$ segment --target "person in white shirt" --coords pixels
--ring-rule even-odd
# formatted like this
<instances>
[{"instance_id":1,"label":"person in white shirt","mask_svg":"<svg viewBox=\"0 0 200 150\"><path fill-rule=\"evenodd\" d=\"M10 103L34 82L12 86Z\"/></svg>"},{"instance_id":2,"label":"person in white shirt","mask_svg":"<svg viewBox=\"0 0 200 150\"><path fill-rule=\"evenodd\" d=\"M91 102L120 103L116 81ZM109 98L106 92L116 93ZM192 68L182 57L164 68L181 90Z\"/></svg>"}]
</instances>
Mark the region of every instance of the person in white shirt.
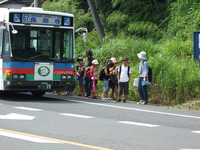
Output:
<instances>
[{"instance_id":1,"label":"person in white shirt","mask_svg":"<svg viewBox=\"0 0 200 150\"><path fill-rule=\"evenodd\" d=\"M124 97L123 101L125 104L127 97L128 94L129 96L129 83L131 75L131 69L129 65L128 67L128 59L127 57L123 57L123 65L119 67L118 68L118 76L119 92L119 100L118 98L117 102L121 102L121 96L123 93L124 90Z\"/></svg>"}]
</instances>

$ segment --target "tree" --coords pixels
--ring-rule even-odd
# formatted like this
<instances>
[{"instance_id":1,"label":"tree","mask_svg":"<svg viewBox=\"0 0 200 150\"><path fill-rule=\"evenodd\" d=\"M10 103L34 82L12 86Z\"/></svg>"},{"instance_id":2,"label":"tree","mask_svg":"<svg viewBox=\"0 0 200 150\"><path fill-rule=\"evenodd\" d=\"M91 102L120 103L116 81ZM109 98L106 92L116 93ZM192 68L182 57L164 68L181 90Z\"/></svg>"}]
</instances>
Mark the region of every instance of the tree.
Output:
<instances>
[{"instance_id":1,"label":"tree","mask_svg":"<svg viewBox=\"0 0 200 150\"><path fill-rule=\"evenodd\" d=\"M96 29L100 38L102 39L106 36L105 35L104 29L100 20L100 18L98 14L96 6L94 0L87 0L89 6L93 19Z\"/></svg>"}]
</instances>

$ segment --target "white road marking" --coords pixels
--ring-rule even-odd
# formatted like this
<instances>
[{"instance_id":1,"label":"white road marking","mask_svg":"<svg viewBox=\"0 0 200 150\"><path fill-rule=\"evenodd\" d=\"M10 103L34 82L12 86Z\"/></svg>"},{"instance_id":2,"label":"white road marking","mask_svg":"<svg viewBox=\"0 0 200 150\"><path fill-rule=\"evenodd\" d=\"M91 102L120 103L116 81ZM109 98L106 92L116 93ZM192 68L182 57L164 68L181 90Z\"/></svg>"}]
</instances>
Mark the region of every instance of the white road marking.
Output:
<instances>
[{"instance_id":1,"label":"white road marking","mask_svg":"<svg viewBox=\"0 0 200 150\"><path fill-rule=\"evenodd\" d=\"M159 127L160 125L149 124L136 122L124 121L119 121L118 123L132 125L139 126L148 127L152 127L150 128L155 127Z\"/></svg>"},{"instance_id":2,"label":"white road marking","mask_svg":"<svg viewBox=\"0 0 200 150\"><path fill-rule=\"evenodd\" d=\"M81 118L88 119L94 118L96 117L90 116L88 116L76 114L64 113L59 114L61 115L73 117Z\"/></svg>"},{"instance_id":3,"label":"white road marking","mask_svg":"<svg viewBox=\"0 0 200 150\"><path fill-rule=\"evenodd\" d=\"M30 137L30 136L23 135L12 133L7 132L3 131L0 131L0 135L3 136L14 138L22 140L24 140L32 142L41 143L61 143L59 142L53 141L45 139L38 138L34 137Z\"/></svg>"},{"instance_id":4,"label":"white road marking","mask_svg":"<svg viewBox=\"0 0 200 150\"><path fill-rule=\"evenodd\" d=\"M44 110L32 108L24 107L15 107L13 108L19 109L31 111L42 111Z\"/></svg>"},{"instance_id":5,"label":"white road marking","mask_svg":"<svg viewBox=\"0 0 200 150\"><path fill-rule=\"evenodd\" d=\"M4 115L0 115L0 119L16 120L32 120L36 117L32 116L19 114L13 113L9 113L11 114Z\"/></svg>"},{"instance_id":6,"label":"white road marking","mask_svg":"<svg viewBox=\"0 0 200 150\"><path fill-rule=\"evenodd\" d=\"M192 133L196 133L200 134L200 131L192 131Z\"/></svg>"},{"instance_id":7,"label":"white road marking","mask_svg":"<svg viewBox=\"0 0 200 150\"><path fill-rule=\"evenodd\" d=\"M141 112L145 112L157 114L172 116L180 117L189 118L196 119L200 119L200 117L196 116L186 115L171 113L156 111L150 110L140 109L128 107L119 106L104 104L99 103L87 102L76 100L71 100L67 99L67 101L68 101L74 102L87 104L91 105L95 105L107 107L122 109L129 110L137 111Z\"/></svg>"},{"instance_id":8,"label":"white road marking","mask_svg":"<svg viewBox=\"0 0 200 150\"><path fill-rule=\"evenodd\" d=\"M200 149L179 149L182 150L200 150Z\"/></svg>"}]
</instances>

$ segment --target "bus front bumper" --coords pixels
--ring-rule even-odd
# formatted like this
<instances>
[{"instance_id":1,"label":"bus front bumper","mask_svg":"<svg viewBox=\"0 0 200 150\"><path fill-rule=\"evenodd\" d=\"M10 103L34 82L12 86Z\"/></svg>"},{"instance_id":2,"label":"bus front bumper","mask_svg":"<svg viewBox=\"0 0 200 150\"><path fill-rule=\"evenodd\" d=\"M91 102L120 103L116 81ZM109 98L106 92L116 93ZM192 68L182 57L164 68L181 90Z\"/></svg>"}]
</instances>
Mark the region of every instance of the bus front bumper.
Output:
<instances>
[{"instance_id":1,"label":"bus front bumper","mask_svg":"<svg viewBox=\"0 0 200 150\"><path fill-rule=\"evenodd\" d=\"M44 91L49 92L47 91L62 90L70 91L74 90L75 86L75 81L4 81L4 90L9 91L23 92L40 91Z\"/></svg>"}]
</instances>

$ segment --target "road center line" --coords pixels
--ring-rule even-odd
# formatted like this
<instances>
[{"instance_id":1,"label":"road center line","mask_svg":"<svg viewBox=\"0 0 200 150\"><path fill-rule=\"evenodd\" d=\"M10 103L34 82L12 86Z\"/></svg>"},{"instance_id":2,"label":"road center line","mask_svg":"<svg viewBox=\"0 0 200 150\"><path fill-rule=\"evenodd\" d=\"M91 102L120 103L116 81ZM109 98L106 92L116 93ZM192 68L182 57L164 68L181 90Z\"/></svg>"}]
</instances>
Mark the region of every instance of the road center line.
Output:
<instances>
[{"instance_id":1,"label":"road center line","mask_svg":"<svg viewBox=\"0 0 200 150\"><path fill-rule=\"evenodd\" d=\"M13 108L19 109L31 111L42 111L44 110L32 108L24 107L15 107Z\"/></svg>"},{"instance_id":2,"label":"road center line","mask_svg":"<svg viewBox=\"0 0 200 150\"><path fill-rule=\"evenodd\" d=\"M196 119L200 119L200 117L196 116L186 115L171 113L156 111L150 110L140 109L128 107L118 106L106 104L96 103L91 102L87 102L76 100L67 99L67 101L69 101L74 102L87 104L92 105L96 105L101 106L114 108L121 109L130 110L142 112L146 112L151 113L164 115L173 116L180 117L189 118Z\"/></svg>"},{"instance_id":3,"label":"road center line","mask_svg":"<svg viewBox=\"0 0 200 150\"><path fill-rule=\"evenodd\" d=\"M59 114L62 115L67 116L80 118L87 119L95 118L96 117L90 116L80 115L76 114L64 113Z\"/></svg>"},{"instance_id":4,"label":"road center line","mask_svg":"<svg viewBox=\"0 0 200 150\"><path fill-rule=\"evenodd\" d=\"M0 128L0 131L7 132L7 133L11 133L15 134L22 135L26 136L31 137L42 139L43 139L56 142L61 143L63 143L76 146L88 148L92 149L101 150L111 150L111 149L100 147L89 145L79 143L68 141L56 139L42 136L34 135L21 132L20 132L9 130L4 129Z\"/></svg>"},{"instance_id":5,"label":"road center line","mask_svg":"<svg viewBox=\"0 0 200 150\"><path fill-rule=\"evenodd\" d=\"M124 121L120 121L117 123L124 124L133 125L138 126L149 127L153 128L151 127L159 127L160 125L149 124L136 122Z\"/></svg>"},{"instance_id":6,"label":"road center line","mask_svg":"<svg viewBox=\"0 0 200 150\"><path fill-rule=\"evenodd\" d=\"M192 133L196 133L200 134L200 131L192 131Z\"/></svg>"}]
</instances>

